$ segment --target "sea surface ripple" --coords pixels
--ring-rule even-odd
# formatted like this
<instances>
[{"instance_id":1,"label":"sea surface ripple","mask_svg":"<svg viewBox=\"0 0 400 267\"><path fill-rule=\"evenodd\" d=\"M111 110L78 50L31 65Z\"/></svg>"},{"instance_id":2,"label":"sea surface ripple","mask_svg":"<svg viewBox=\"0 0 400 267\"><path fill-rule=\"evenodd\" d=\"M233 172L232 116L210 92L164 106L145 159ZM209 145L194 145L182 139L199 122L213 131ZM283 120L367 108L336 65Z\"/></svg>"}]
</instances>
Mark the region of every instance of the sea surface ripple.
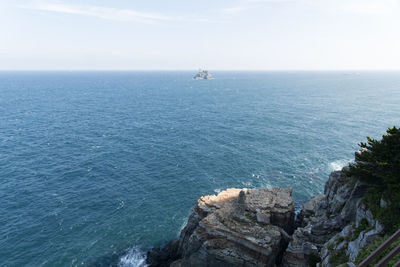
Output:
<instances>
[{"instance_id":1,"label":"sea surface ripple","mask_svg":"<svg viewBox=\"0 0 400 267\"><path fill-rule=\"evenodd\" d=\"M191 72L0 72L0 266L137 266L144 263L144 252L151 247L161 245L177 236L198 196L212 194L229 187L249 187L292 186L297 206L313 195L322 192L329 173L351 161L357 146L367 135L378 138L383 134L388 126L399 125L400 111L400 72L361 72L357 75L341 72L212 72L216 79L207 81L193 81Z\"/></svg>"}]
</instances>

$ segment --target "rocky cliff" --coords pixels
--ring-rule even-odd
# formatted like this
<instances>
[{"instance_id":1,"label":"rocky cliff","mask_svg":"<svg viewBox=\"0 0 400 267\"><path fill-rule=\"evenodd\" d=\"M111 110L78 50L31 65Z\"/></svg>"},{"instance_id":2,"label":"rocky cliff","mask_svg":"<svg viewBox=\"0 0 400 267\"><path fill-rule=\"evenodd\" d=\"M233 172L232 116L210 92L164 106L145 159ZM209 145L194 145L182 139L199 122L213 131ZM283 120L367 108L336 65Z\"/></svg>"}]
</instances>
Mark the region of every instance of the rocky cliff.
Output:
<instances>
[{"instance_id":1,"label":"rocky cliff","mask_svg":"<svg viewBox=\"0 0 400 267\"><path fill-rule=\"evenodd\" d=\"M171 242L161 250L154 249L148 253L147 261L150 266L273 266L281 261L283 252L289 242L289 235L293 232L294 218L294 205L290 188L275 188L271 189L228 189L216 195L204 196L199 199L189 218L187 225L182 231L179 240Z\"/></svg>"},{"instance_id":2,"label":"rocky cliff","mask_svg":"<svg viewBox=\"0 0 400 267\"><path fill-rule=\"evenodd\" d=\"M347 266L352 266L361 248L370 243L383 232L384 228L378 221L374 219L372 213L363 203L362 199L367 187L352 177L347 177L343 171L334 171L330 176L325 186L324 194L315 196L304 205L301 210L297 220L298 227L293 234L284 255L282 266L309 266L311 258L314 262L320 261L319 266L337 266L341 264L347 264Z\"/></svg>"},{"instance_id":3,"label":"rocky cliff","mask_svg":"<svg viewBox=\"0 0 400 267\"><path fill-rule=\"evenodd\" d=\"M343 171L335 171L330 176L325 186L324 194L315 196L304 205L294 221L294 206L290 188L256 189L228 189L216 195L204 196L199 199L188 220L186 227L182 230L179 240L172 241L163 248L156 248L148 252L147 263L151 266L307 266L317 263L321 266L335 266L345 263L351 267L361 248L374 240L384 229L380 223L374 219L371 212L361 201L367 187L352 177L347 177Z\"/></svg>"}]
</instances>

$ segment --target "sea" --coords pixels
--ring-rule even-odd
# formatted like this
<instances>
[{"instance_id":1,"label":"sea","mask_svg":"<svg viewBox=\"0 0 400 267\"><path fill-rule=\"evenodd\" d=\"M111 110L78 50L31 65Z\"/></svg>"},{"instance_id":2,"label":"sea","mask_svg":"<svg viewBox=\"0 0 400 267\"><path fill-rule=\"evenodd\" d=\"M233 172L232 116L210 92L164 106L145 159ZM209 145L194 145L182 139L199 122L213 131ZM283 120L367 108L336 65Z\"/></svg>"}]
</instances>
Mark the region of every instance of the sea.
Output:
<instances>
[{"instance_id":1,"label":"sea","mask_svg":"<svg viewBox=\"0 0 400 267\"><path fill-rule=\"evenodd\" d=\"M388 127L400 124L400 72L371 71L291 72L211 71L215 80L192 80L195 71L4 71L0 73L0 266L145 266L145 253L150 249L177 238L198 198L203 195L216 194L226 188L292 187L297 209L313 195L322 193L330 172L340 169L353 160L359 142L365 142L367 136L380 139Z\"/></svg>"}]
</instances>

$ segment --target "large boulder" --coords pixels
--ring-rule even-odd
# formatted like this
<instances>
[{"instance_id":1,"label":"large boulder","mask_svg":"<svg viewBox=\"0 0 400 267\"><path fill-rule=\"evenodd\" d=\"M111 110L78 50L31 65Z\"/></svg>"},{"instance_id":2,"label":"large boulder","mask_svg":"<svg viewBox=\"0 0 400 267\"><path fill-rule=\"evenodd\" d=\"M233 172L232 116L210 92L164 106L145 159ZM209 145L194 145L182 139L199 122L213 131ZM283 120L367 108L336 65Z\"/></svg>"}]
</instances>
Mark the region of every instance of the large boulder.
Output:
<instances>
[{"instance_id":1,"label":"large boulder","mask_svg":"<svg viewBox=\"0 0 400 267\"><path fill-rule=\"evenodd\" d=\"M331 267L341 265L352 266L361 248L369 244L384 232L383 227L362 200L367 189L367 185L352 177L347 177L344 171L334 171L330 176L325 187L324 194L315 196L304 204L294 223L294 209L291 188L255 189L228 189L216 195L210 195L201 197L191 213L186 226L181 232L179 240L170 242L163 248L156 248L148 253L147 262L150 266L171 266L175 267L192 266L271 266L306 267L319 261L318 266L324 266ZM384 200L379 204L387 205Z\"/></svg>"},{"instance_id":2,"label":"large boulder","mask_svg":"<svg viewBox=\"0 0 400 267\"><path fill-rule=\"evenodd\" d=\"M188 223L181 233L176 250L170 249L174 254L167 261L170 266L273 266L281 261L282 255L287 245L289 236L293 232L294 218L294 206L291 188L253 189L235 189L231 188L216 195L203 196L199 199L189 218ZM152 266L162 266L165 262L150 262L149 259L158 258L151 251L148 255L148 263ZM175 258L177 260L170 262L171 258ZM180 255L178 260L175 256Z\"/></svg>"}]
</instances>

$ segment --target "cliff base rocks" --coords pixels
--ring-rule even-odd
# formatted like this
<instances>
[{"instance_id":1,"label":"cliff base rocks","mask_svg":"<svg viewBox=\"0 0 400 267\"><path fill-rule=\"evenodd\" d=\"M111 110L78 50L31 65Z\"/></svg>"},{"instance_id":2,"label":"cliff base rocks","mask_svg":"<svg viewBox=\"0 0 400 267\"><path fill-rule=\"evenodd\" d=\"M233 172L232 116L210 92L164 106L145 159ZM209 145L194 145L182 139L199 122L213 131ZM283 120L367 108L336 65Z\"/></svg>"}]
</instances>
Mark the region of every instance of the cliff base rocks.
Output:
<instances>
[{"instance_id":1,"label":"cliff base rocks","mask_svg":"<svg viewBox=\"0 0 400 267\"><path fill-rule=\"evenodd\" d=\"M293 267L320 266L337 266L341 264L345 266L353 266L361 248L371 243L384 232L384 227L373 217L372 213L362 201L367 186L356 179L345 175L343 171L334 171L330 176L325 186L324 194L315 196L305 204L294 222L294 205L290 188L255 189L228 189L216 195L210 195L201 197L191 213L186 226L182 231L179 240L172 241L163 248L156 248L148 252L147 263L151 266L277 266Z\"/></svg>"},{"instance_id":2,"label":"cliff base rocks","mask_svg":"<svg viewBox=\"0 0 400 267\"><path fill-rule=\"evenodd\" d=\"M231 188L216 195L203 196L199 199L189 218L187 225L182 231L179 240L170 242L162 249L156 248L148 253L147 263L151 266L273 266L281 262L282 256L294 227L294 205L290 188L255 189L235 189Z\"/></svg>"}]
</instances>

